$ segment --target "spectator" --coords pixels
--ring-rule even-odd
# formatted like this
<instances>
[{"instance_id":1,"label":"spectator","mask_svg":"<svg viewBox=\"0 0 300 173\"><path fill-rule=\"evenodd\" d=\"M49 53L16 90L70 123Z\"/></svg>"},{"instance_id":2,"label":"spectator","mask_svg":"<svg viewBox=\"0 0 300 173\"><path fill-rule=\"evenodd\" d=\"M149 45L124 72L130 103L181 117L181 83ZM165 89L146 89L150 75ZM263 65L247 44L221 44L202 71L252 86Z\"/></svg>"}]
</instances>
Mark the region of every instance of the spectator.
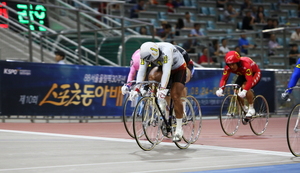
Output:
<instances>
[{"instance_id":1,"label":"spectator","mask_svg":"<svg viewBox=\"0 0 300 173\"><path fill-rule=\"evenodd\" d=\"M223 54L225 54L230 51L228 47L227 46L227 39L225 38L224 37L221 41L220 52Z\"/></svg>"},{"instance_id":2,"label":"spectator","mask_svg":"<svg viewBox=\"0 0 300 173\"><path fill-rule=\"evenodd\" d=\"M174 13L175 12L175 8L174 8L172 0L167 0L166 5L168 8L167 12L168 11L170 13Z\"/></svg>"},{"instance_id":3,"label":"spectator","mask_svg":"<svg viewBox=\"0 0 300 173\"><path fill-rule=\"evenodd\" d=\"M192 39L188 39L183 43L182 47L188 52L186 53L195 53L196 51L195 52L195 47L193 45L193 40Z\"/></svg>"},{"instance_id":4,"label":"spectator","mask_svg":"<svg viewBox=\"0 0 300 173\"><path fill-rule=\"evenodd\" d=\"M139 33L142 35L148 35L148 31L146 27L145 26L141 26L139 30Z\"/></svg>"},{"instance_id":5,"label":"spectator","mask_svg":"<svg viewBox=\"0 0 300 173\"><path fill-rule=\"evenodd\" d=\"M252 16L256 18L257 12L257 7L256 6L252 6L251 12L251 16Z\"/></svg>"},{"instance_id":6,"label":"spectator","mask_svg":"<svg viewBox=\"0 0 300 173\"><path fill-rule=\"evenodd\" d=\"M173 0L172 3L175 9L181 6L184 6L184 2L181 0Z\"/></svg>"},{"instance_id":7,"label":"spectator","mask_svg":"<svg viewBox=\"0 0 300 173\"><path fill-rule=\"evenodd\" d=\"M274 28L273 24L273 20L270 18L267 19L267 23L263 28L263 30L272 29ZM271 32L264 32L263 34L263 38L265 38L269 39L271 34L269 33Z\"/></svg>"},{"instance_id":8,"label":"spectator","mask_svg":"<svg viewBox=\"0 0 300 173\"><path fill-rule=\"evenodd\" d=\"M245 54L241 52L241 50L240 46L236 46L234 47L234 51L235 51L241 55L239 56L244 56Z\"/></svg>"},{"instance_id":9,"label":"spectator","mask_svg":"<svg viewBox=\"0 0 300 173\"><path fill-rule=\"evenodd\" d=\"M184 26L187 28L193 28L194 24L194 22L191 18L191 16L189 12L185 12L185 16L183 20L184 20Z\"/></svg>"},{"instance_id":10,"label":"spectator","mask_svg":"<svg viewBox=\"0 0 300 173\"><path fill-rule=\"evenodd\" d=\"M233 22L233 21L238 15L238 14L233 7L233 5L231 4L229 4L228 3L227 8L224 12L224 19L225 21L223 22Z\"/></svg>"},{"instance_id":11,"label":"spectator","mask_svg":"<svg viewBox=\"0 0 300 173\"><path fill-rule=\"evenodd\" d=\"M164 42L165 41L172 43L173 44L174 44L173 41L174 37L174 33L173 33L171 24L166 24L164 29L161 33L160 36Z\"/></svg>"},{"instance_id":12,"label":"spectator","mask_svg":"<svg viewBox=\"0 0 300 173\"><path fill-rule=\"evenodd\" d=\"M300 27L296 29L294 29L296 30L292 33L290 39L291 37L291 41L300 41Z\"/></svg>"},{"instance_id":13,"label":"spectator","mask_svg":"<svg viewBox=\"0 0 300 173\"><path fill-rule=\"evenodd\" d=\"M198 64L206 63L209 62L213 63L212 57L211 59L208 55L208 48L207 47L203 47L202 50L202 54L199 58L198 60Z\"/></svg>"},{"instance_id":14,"label":"spectator","mask_svg":"<svg viewBox=\"0 0 300 173\"><path fill-rule=\"evenodd\" d=\"M61 51L57 50L59 51L56 51L54 52L55 56L55 60L57 63L58 64L65 64L64 60L65 58L65 53Z\"/></svg>"},{"instance_id":15,"label":"spectator","mask_svg":"<svg viewBox=\"0 0 300 173\"><path fill-rule=\"evenodd\" d=\"M292 43L291 48L289 52L289 65L293 65L296 64L297 61L300 56L299 49L298 51L298 46L297 44L293 44Z\"/></svg>"},{"instance_id":16,"label":"spectator","mask_svg":"<svg viewBox=\"0 0 300 173\"><path fill-rule=\"evenodd\" d=\"M200 23L195 23L194 25L194 29L191 30L189 36L190 37L202 37L205 35L200 31L201 25ZM198 45L198 41L196 38L193 42L194 47L195 46Z\"/></svg>"},{"instance_id":17,"label":"spectator","mask_svg":"<svg viewBox=\"0 0 300 173\"><path fill-rule=\"evenodd\" d=\"M212 43L209 48L209 56L213 57L213 59L216 63L217 61L217 56L220 56L221 54L219 46L219 44L218 40L213 40Z\"/></svg>"},{"instance_id":18,"label":"spectator","mask_svg":"<svg viewBox=\"0 0 300 173\"><path fill-rule=\"evenodd\" d=\"M266 17L265 12L264 6L260 5L259 5L257 9L257 10L256 14L261 13L262 13L264 17Z\"/></svg>"},{"instance_id":19,"label":"spectator","mask_svg":"<svg viewBox=\"0 0 300 173\"><path fill-rule=\"evenodd\" d=\"M251 15L251 11L246 11L246 14L243 18L242 25L242 29L245 30L253 30L254 19L256 19Z\"/></svg>"},{"instance_id":20,"label":"spectator","mask_svg":"<svg viewBox=\"0 0 300 173\"><path fill-rule=\"evenodd\" d=\"M240 15L242 16L244 12L244 10L252 10L253 7L252 2L251 0L244 0L244 2L241 6L240 11Z\"/></svg>"},{"instance_id":21,"label":"spectator","mask_svg":"<svg viewBox=\"0 0 300 173\"><path fill-rule=\"evenodd\" d=\"M106 12L107 2L100 2L98 8L98 12L104 14L108 13ZM98 20L102 20L102 16L101 15L97 15L96 17Z\"/></svg>"},{"instance_id":22,"label":"spectator","mask_svg":"<svg viewBox=\"0 0 300 173\"><path fill-rule=\"evenodd\" d=\"M152 5L159 5L159 2L156 0L149 0L149 4Z\"/></svg>"},{"instance_id":23,"label":"spectator","mask_svg":"<svg viewBox=\"0 0 300 173\"><path fill-rule=\"evenodd\" d=\"M217 0L216 3L216 7L219 8L225 8L225 6L228 1L229 0Z\"/></svg>"},{"instance_id":24,"label":"spectator","mask_svg":"<svg viewBox=\"0 0 300 173\"><path fill-rule=\"evenodd\" d=\"M144 7L145 1L143 0L138 0L137 4L132 7L130 11L130 18L138 18L138 14L140 11L144 11Z\"/></svg>"},{"instance_id":25,"label":"spectator","mask_svg":"<svg viewBox=\"0 0 300 173\"><path fill-rule=\"evenodd\" d=\"M276 19L271 20L273 21L273 26L274 28L278 28L279 26L279 21Z\"/></svg>"},{"instance_id":26,"label":"spectator","mask_svg":"<svg viewBox=\"0 0 300 173\"><path fill-rule=\"evenodd\" d=\"M271 34L270 39L268 43L269 50L269 54L267 55L271 56L276 54L276 49L284 47L282 46L278 43L276 39L276 35L275 34Z\"/></svg>"},{"instance_id":27,"label":"spectator","mask_svg":"<svg viewBox=\"0 0 300 173\"><path fill-rule=\"evenodd\" d=\"M175 34L176 36L180 36L180 32L183 27L184 29L184 22L182 18L178 18L177 21L177 23L175 25Z\"/></svg>"},{"instance_id":28,"label":"spectator","mask_svg":"<svg viewBox=\"0 0 300 173\"><path fill-rule=\"evenodd\" d=\"M165 27L168 23L167 21L161 21L161 27L156 29L156 35L159 36L162 34L163 31L164 33Z\"/></svg>"},{"instance_id":29,"label":"spectator","mask_svg":"<svg viewBox=\"0 0 300 173\"><path fill-rule=\"evenodd\" d=\"M257 15L254 21L254 23L265 24L267 23L264 16L262 12L258 12L260 13L257 13Z\"/></svg>"},{"instance_id":30,"label":"spectator","mask_svg":"<svg viewBox=\"0 0 300 173\"><path fill-rule=\"evenodd\" d=\"M205 35L201 32L200 27L201 29L201 24L200 23L196 23L195 22L194 27L190 32L189 36L194 37L204 36Z\"/></svg>"},{"instance_id":31,"label":"spectator","mask_svg":"<svg viewBox=\"0 0 300 173\"><path fill-rule=\"evenodd\" d=\"M240 36L240 38L238 44L241 49L241 53L244 53L246 56L248 53L248 48L254 48L255 46L251 44L250 43L248 39L247 38L245 33L242 33Z\"/></svg>"}]
</instances>

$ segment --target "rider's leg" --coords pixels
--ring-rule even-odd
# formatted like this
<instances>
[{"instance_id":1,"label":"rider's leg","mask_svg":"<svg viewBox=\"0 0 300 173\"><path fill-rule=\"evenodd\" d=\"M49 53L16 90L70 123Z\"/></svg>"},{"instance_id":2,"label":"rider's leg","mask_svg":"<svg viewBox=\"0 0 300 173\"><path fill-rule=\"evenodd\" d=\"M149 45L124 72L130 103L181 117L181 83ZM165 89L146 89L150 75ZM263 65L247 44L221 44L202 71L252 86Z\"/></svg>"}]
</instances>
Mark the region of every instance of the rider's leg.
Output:
<instances>
[{"instance_id":1,"label":"rider's leg","mask_svg":"<svg viewBox=\"0 0 300 173\"><path fill-rule=\"evenodd\" d=\"M148 76L148 80L151 81L155 81L159 82L161 81L162 73L161 69L158 68L160 67L155 66L157 67L155 67L149 72Z\"/></svg>"},{"instance_id":2,"label":"rider's leg","mask_svg":"<svg viewBox=\"0 0 300 173\"><path fill-rule=\"evenodd\" d=\"M246 97L248 101L249 105L249 109L246 115L246 117L253 117L251 116L255 115L255 110L253 106L254 96L254 94L253 89L252 91L251 89L247 91ZM259 82L261 77L260 72L256 72L258 73L254 73L253 76L253 82L251 88L255 87L258 82Z\"/></svg>"},{"instance_id":3,"label":"rider's leg","mask_svg":"<svg viewBox=\"0 0 300 173\"><path fill-rule=\"evenodd\" d=\"M175 133L175 138L173 138L173 141L180 141L182 137L183 132L182 131L182 127L183 109L183 104L181 100L182 92L183 91L185 87L184 84L183 84L179 82L175 82L172 84L171 91L171 97L174 102L174 107L176 119L176 124L177 122Z\"/></svg>"},{"instance_id":4,"label":"rider's leg","mask_svg":"<svg viewBox=\"0 0 300 173\"><path fill-rule=\"evenodd\" d=\"M188 67L186 70L186 79L185 83L188 83L190 80L192 76L191 73L191 71ZM188 88L184 87L184 91L182 93L182 97L186 97L187 95L187 89ZM186 106L186 101L182 101L183 106L183 110L185 114Z\"/></svg>"},{"instance_id":5,"label":"rider's leg","mask_svg":"<svg viewBox=\"0 0 300 173\"><path fill-rule=\"evenodd\" d=\"M186 79L185 83L188 83L190 80L192 76L190 75L192 75L190 69L187 68L186 71Z\"/></svg>"}]
</instances>

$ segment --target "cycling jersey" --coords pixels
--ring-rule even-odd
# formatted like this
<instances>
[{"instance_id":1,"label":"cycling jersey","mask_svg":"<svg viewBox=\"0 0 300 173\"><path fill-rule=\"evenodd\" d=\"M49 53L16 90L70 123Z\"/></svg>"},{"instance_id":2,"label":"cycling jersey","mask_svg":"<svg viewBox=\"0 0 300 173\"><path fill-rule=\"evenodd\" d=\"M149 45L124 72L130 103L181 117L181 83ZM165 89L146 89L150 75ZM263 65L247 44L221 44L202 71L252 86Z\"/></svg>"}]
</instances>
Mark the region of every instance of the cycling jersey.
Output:
<instances>
[{"instance_id":1,"label":"cycling jersey","mask_svg":"<svg viewBox=\"0 0 300 173\"><path fill-rule=\"evenodd\" d=\"M188 69L191 71L191 75L193 75L194 71L194 66L193 62L190 58L188 54L185 49L177 45L174 46L180 51L180 52L183 56L187 65Z\"/></svg>"},{"instance_id":2,"label":"cycling jersey","mask_svg":"<svg viewBox=\"0 0 300 173\"><path fill-rule=\"evenodd\" d=\"M159 49L160 49L162 53L155 61L151 62L156 65L161 65L162 67L163 72L161 82L161 87L162 87L166 88L171 74L177 70L187 69L186 68L186 64L182 54L177 50L175 46L170 43L164 42L158 42L160 43L155 43L157 44ZM137 82L141 82L145 79L146 71L148 64L148 62L147 62L142 59L140 61L140 68L137 75Z\"/></svg>"},{"instance_id":3,"label":"cycling jersey","mask_svg":"<svg viewBox=\"0 0 300 173\"><path fill-rule=\"evenodd\" d=\"M220 87L224 86L226 83L230 75L230 73L234 73L238 75L244 75L247 82L243 89L245 90L249 90L259 82L261 77L261 73L259 68L258 66L251 58L247 57L241 57L239 64L239 67L237 71L232 71L227 64L224 68L223 75L220 82Z\"/></svg>"},{"instance_id":4,"label":"cycling jersey","mask_svg":"<svg viewBox=\"0 0 300 173\"><path fill-rule=\"evenodd\" d=\"M299 81L300 75L300 58L299 58L296 64L296 68L295 66L294 71L292 75L291 76L288 86L288 88L294 87L297 83L298 79ZM291 93L292 91L293 90L289 90L288 93Z\"/></svg>"}]
</instances>

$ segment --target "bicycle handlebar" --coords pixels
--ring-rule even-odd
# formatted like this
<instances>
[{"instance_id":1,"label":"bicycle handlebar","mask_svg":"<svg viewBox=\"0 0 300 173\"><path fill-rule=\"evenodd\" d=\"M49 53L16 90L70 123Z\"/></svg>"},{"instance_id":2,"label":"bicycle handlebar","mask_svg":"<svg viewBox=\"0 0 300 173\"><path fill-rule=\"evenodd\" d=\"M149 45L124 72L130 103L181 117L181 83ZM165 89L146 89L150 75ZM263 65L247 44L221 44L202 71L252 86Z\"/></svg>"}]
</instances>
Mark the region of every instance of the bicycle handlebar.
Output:
<instances>
[{"instance_id":1,"label":"bicycle handlebar","mask_svg":"<svg viewBox=\"0 0 300 173\"><path fill-rule=\"evenodd\" d=\"M300 89L300 86L295 86L290 88L289 88L284 91L287 92L290 90L295 89Z\"/></svg>"},{"instance_id":2,"label":"bicycle handlebar","mask_svg":"<svg viewBox=\"0 0 300 173\"><path fill-rule=\"evenodd\" d=\"M241 87L237 84L226 84L223 86L219 88L221 88L224 89L222 88L229 87Z\"/></svg>"}]
</instances>

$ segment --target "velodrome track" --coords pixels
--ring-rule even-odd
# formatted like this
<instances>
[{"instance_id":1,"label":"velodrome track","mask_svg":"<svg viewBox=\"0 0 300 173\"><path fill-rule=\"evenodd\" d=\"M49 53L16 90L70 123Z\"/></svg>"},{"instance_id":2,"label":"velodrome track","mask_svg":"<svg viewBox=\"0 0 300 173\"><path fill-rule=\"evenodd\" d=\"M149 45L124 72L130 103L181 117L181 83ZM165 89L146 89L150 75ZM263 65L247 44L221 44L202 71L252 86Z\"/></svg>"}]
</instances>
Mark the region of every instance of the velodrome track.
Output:
<instances>
[{"instance_id":1,"label":"velodrome track","mask_svg":"<svg viewBox=\"0 0 300 173\"><path fill-rule=\"evenodd\" d=\"M261 136L255 136L248 125L242 125L234 136L229 137L224 134L217 119L204 119L200 139L194 144L187 149L183 150L178 149L173 143L167 141L160 144L151 151L144 151L139 148L135 141L128 136L121 122L102 122L74 123L70 122L64 123L28 123L12 121L6 121L6 123L0 123L0 146L1 150L0 159L0 172L19 173L33 173L31 172L54 173L58 172L67 173L97 173L101 172L118 173L154 173L169 172L173 173L182 172L209 172L207 173L240 172L300 172L300 158L296 158L290 153L287 145L285 132L287 118L270 118L268 127L265 133Z\"/></svg>"}]
</instances>

